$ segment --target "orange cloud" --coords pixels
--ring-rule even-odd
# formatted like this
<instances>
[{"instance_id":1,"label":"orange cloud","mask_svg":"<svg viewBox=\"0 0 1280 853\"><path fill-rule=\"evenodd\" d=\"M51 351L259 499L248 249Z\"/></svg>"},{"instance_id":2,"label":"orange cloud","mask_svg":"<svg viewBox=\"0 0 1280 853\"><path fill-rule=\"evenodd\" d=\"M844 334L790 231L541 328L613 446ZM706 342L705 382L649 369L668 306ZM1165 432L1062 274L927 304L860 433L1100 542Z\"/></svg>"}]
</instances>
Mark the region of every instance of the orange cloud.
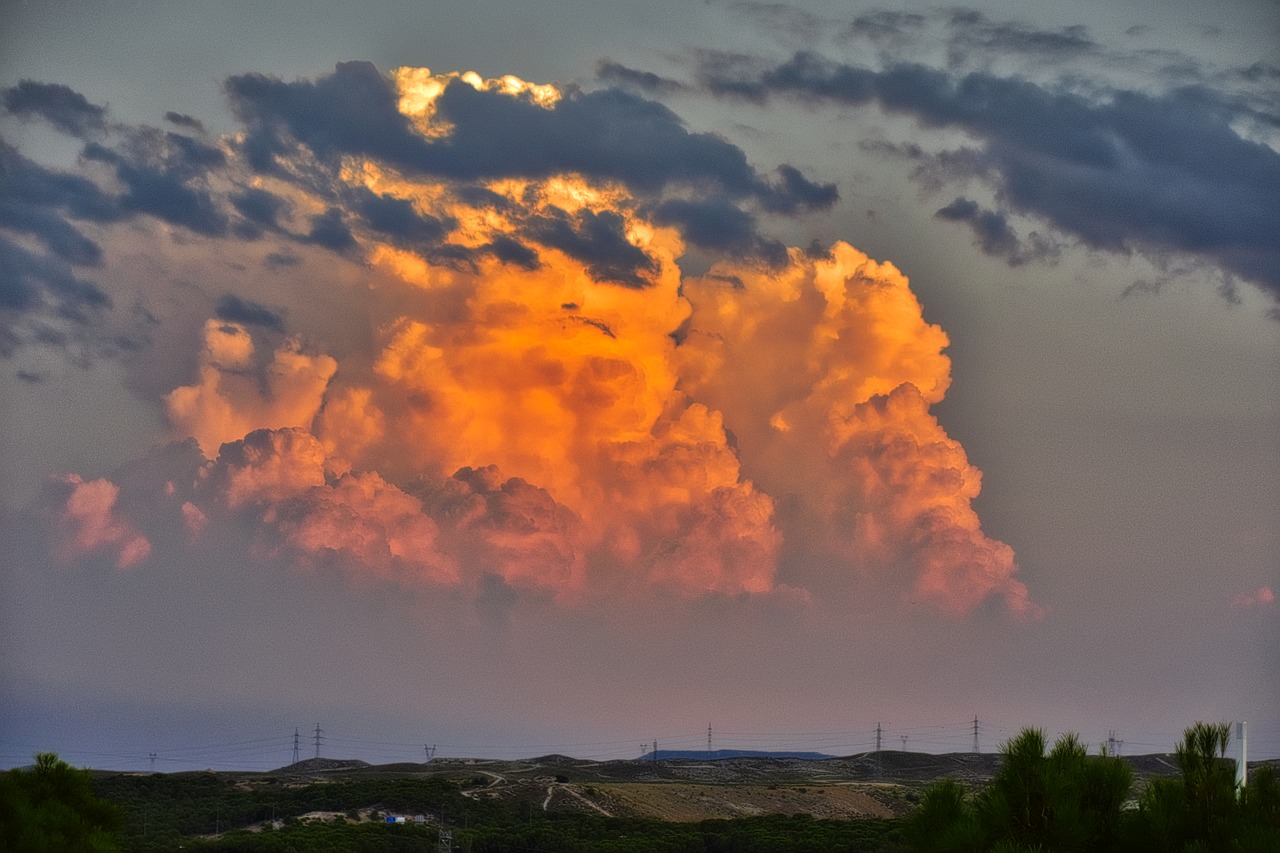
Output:
<instances>
[{"instance_id":1,"label":"orange cloud","mask_svg":"<svg viewBox=\"0 0 1280 853\"><path fill-rule=\"evenodd\" d=\"M312 198L303 181L291 184L288 207L342 228L344 264L360 273L335 276L332 289L369 327L334 333L314 312L290 311L299 333L267 351L258 328L210 319L204 327L196 377L165 395L165 409L177 437L194 437L208 462L178 515L188 538L198 537L221 513L254 520L262 552L309 564L335 562L379 578L470 585L486 578L568 599L662 588L681 595L770 593L782 575L803 585L808 566L779 566L787 536L803 537L826 587L870 582L960 615L995 597L1018 616L1037 615L1009 546L986 536L973 506L982 476L930 412L951 384L947 335L925 317L902 272L838 241L824 256L791 248L771 267L756 259L716 263L704 276L684 277L681 232L650 220L654 205L617 183L565 173L543 178L507 177L455 187L447 178L420 179L376 158L345 153L331 175L335 192ZM564 93L520 80L402 69L392 75L402 111L418 135L439 142L454 131L437 116L437 100L454 79L489 94L554 109ZM303 338L329 341L337 357L304 349Z\"/></svg>"},{"instance_id":2,"label":"orange cloud","mask_svg":"<svg viewBox=\"0 0 1280 853\"><path fill-rule=\"evenodd\" d=\"M247 329L240 324L209 320L204 326L204 343L197 384L176 388L165 397L166 411L178 437L194 437L207 457L213 457L222 443L238 439L255 429L300 426L308 429L320 408L324 392L337 367L336 361L329 356L305 354L296 340L288 340L274 352L270 361L259 369L254 363L254 344Z\"/></svg>"},{"instance_id":3,"label":"orange cloud","mask_svg":"<svg viewBox=\"0 0 1280 853\"><path fill-rule=\"evenodd\" d=\"M987 597L1000 596L1014 614L1034 616L1039 613L1020 580L1011 547L985 536L971 502L980 490L981 475L928 411L950 385L950 362L942 351L949 341L940 328L927 323L905 276L890 264L877 263L849 245L837 242L827 257L813 258L792 249L790 265L780 274L767 274L743 265L721 264L685 288L695 309L681 354L683 388L721 411L737 439L746 472L771 495L794 497L819 524L827 548L840 555L854 574L875 577L901 575L906 589L949 612L966 613Z\"/></svg>"}]
</instances>

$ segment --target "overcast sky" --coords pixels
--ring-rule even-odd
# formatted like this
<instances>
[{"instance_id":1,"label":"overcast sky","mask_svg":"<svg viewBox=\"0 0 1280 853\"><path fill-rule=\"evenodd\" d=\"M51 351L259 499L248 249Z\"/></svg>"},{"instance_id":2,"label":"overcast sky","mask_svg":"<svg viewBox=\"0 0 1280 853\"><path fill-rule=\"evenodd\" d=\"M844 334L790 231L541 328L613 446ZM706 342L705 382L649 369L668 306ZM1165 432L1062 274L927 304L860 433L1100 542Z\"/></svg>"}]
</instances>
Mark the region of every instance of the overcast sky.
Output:
<instances>
[{"instance_id":1,"label":"overcast sky","mask_svg":"<svg viewBox=\"0 0 1280 853\"><path fill-rule=\"evenodd\" d=\"M1167 751L1193 721L1249 720L1253 756L1280 749L1280 69L1280 8L1273 2L1068 2L1034 14L1019 2L930 8L859 3L404 3L9 3L0 26L0 765L17 765L44 748L92 766L278 766L292 758L293 730L325 729L324 754L407 761L435 743L443 755L635 757L640 743L701 749L710 723L718 747L866 751L880 723L888 743L937 751L970 749L975 716L985 750L1027 725L1126 740L1125 751Z\"/></svg>"}]
</instances>

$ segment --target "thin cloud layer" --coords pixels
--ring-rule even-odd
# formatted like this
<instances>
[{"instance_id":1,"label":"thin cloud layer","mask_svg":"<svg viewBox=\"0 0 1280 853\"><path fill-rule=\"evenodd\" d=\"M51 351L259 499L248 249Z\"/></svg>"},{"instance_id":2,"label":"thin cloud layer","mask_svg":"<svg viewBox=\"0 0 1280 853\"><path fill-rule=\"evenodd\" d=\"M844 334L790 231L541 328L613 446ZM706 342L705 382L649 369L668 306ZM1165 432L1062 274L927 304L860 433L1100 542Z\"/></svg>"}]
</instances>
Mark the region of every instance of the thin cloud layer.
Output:
<instances>
[{"instance_id":1,"label":"thin cloud layer","mask_svg":"<svg viewBox=\"0 0 1280 853\"><path fill-rule=\"evenodd\" d=\"M611 88L594 92L409 68L385 75L367 63L343 63L331 75L288 83L256 74L231 77L225 88L245 131L216 140L178 112L168 121L182 132L114 127L85 146L79 169L55 173L6 148L8 161L27 178L6 228L30 255L96 271L110 313L112 284L139 255L160 274L136 296L156 335L156 357L178 366L168 375L139 359L123 363L169 422L173 444L109 477L86 482L72 475L52 502L54 544L63 561L106 553L118 567L160 564L169 549L240 548L243 558L438 594L542 596L566 606L656 592L680 598L865 593L921 601L958 616L994 600L1019 617L1038 616L1008 545L986 536L972 507L982 476L930 412L950 385L945 333L927 322L905 276L846 244L798 250L760 232L759 217L798 215L834 204L837 191L784 163L767 177L728 141L688 131L669 108ZM67 92L31 84L9 100L70 133L67 115L89 115ZM704 276L687 276L678 264L691 243L719 258ZM191 269L211 271L200 300L175 299ZM800 540L820 569L788 556ZM36 309L14 297L16 317Z\"/></svg>"}]
</instances>

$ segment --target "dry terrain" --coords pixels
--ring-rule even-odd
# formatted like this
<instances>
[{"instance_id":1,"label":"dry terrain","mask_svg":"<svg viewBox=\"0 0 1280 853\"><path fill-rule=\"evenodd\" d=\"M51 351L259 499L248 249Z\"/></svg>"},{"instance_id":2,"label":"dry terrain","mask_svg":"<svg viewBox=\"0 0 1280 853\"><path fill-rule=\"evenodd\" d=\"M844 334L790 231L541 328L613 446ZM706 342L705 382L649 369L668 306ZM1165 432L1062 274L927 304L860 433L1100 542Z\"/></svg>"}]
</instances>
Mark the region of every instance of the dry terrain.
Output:
<instances>
[{"instance_id":1,"label":"dry terrain","mask_svg":"<svg viewBox=\"0 0 1280 853\"><path fill-rule=\"evenodd\" d=\"M390 775L457 779L468 797L505 803L523 811L593 813L621 817L652 817L676 822L770 814L808 814L820 818L891 817L909 812L927 786L942 778L953 778L974 786L990 779L1000 767L998 754L961 753L940 755L894 751L884 751L829 759L749 757L712 760L588 761L557 755L514 761L451 759L374 766L363 762L325 759L303 761L266 775L303 781ZM1158 754L1126 758L1139 782L1153 776L1177 774L1173 756Z\"/></svg>"}]
</instances>

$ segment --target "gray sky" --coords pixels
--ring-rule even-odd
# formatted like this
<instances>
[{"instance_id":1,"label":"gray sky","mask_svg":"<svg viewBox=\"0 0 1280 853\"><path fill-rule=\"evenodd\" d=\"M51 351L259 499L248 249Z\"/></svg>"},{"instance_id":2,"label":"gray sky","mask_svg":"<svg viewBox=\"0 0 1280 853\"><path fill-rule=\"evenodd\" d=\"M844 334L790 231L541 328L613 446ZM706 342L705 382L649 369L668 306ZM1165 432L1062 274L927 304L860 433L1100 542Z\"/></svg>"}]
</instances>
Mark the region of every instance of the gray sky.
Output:
<instances>
[{"instance_id":1,"label":"gray sky","mask_svg":"<svg viewBox=\"0 0 1280 853\"><path fill-rule=\"evenodd\" d=\"M1010 2L924 10L859 3L407 3L349 4L8 3L0 29L0 758L13 766L48 748L81 765L116 766L276 766L290 758L293 729L325 728L327 753L399 761L436 742L441 754L634 756L641 741L699 748L710 721L721 747L867 750L878 722L922 750L967 750L977 715L986 749L1028 724L1102 741L1114 729L1133 751L1166 751L1195 720L1248 719L1255 755L1279 755L1280 419L1280 9L1273 3L1067 3L1033 14ZM509 74L552 91L485 82Z\"/></svg>"}]
</instances>

